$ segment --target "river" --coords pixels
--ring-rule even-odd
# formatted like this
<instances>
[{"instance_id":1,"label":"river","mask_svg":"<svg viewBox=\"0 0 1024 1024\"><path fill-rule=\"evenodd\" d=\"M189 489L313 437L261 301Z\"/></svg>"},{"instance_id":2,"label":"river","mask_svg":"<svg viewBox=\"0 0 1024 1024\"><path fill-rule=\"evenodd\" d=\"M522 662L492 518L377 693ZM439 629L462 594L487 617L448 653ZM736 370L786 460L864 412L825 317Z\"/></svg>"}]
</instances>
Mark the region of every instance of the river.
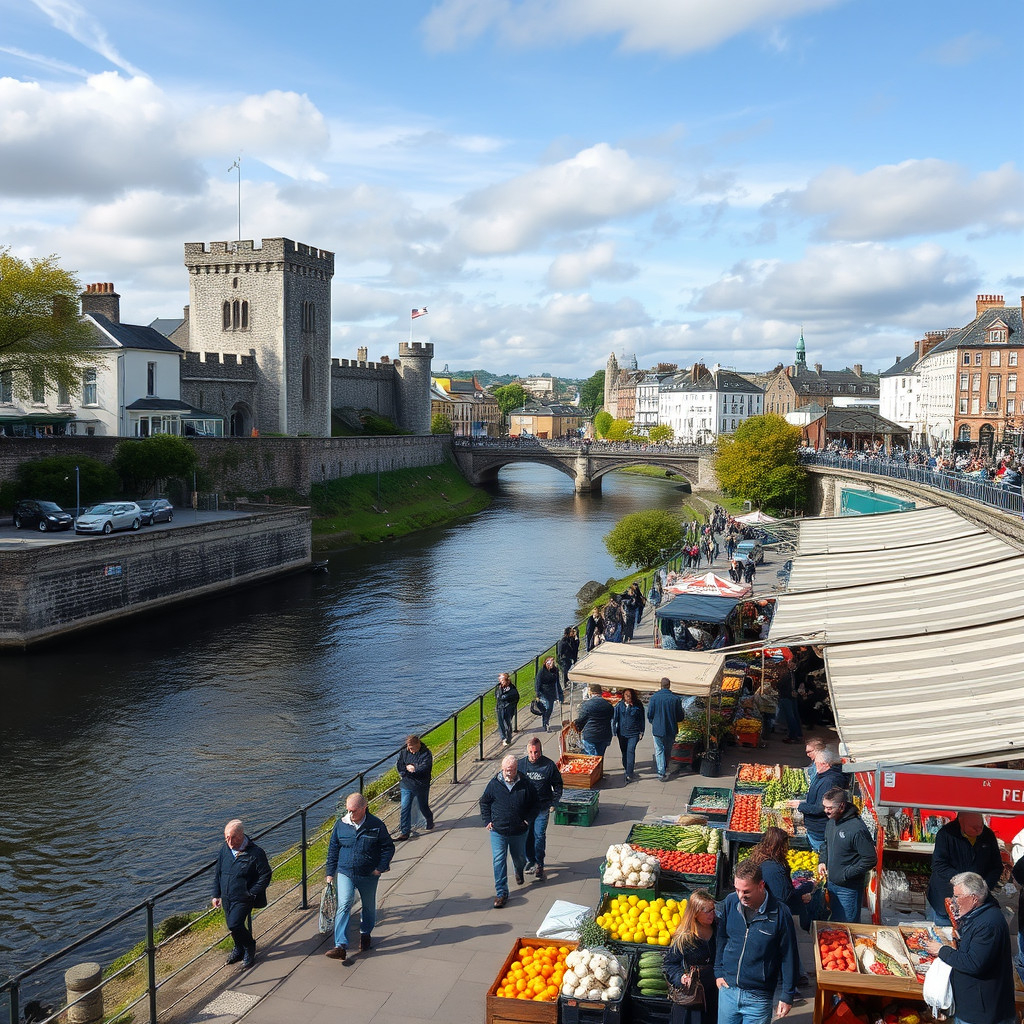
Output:
<instances>
[{"instance_id":1,"label":"river","mask_svg":"<svg viewBox=\"0 0 1024 1024\"><path fill-rule=\"evenodd\" d=\"M274 822L399 745L404 734L432 724L494 682L499 669L519 666L552 642L575 617L575 594L584 581L619 576L601 538L622 515L649 507L678 508L685 489L668 481L616 473L604 478L603 495L576 496L570 479L547 467L519 466L502 470L491 508L469 520L383 545L332 553L327 574L301 574L80 637L52 650L0 660L0 979L34 962L215 855L224 820L237 814L252 832ZM89 953L102 960L110 954L109 940Z\"/></svg>"}]
</instances>

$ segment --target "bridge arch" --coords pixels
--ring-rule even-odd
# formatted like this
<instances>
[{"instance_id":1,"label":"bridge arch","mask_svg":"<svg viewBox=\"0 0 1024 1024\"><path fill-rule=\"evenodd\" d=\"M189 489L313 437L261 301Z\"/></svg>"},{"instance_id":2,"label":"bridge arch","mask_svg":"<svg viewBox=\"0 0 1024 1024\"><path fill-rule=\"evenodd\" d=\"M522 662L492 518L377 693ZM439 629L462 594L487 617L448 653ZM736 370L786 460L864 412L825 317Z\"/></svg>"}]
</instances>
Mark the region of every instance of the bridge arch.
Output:
<instances>
[{"instance_id":1,"label":"bridge arch","mask_svg":"<svg viewBox=\"0 0 1024 1024\"><path fill-rule=\"evenodd\" d=\"M613 463L609 460L601 460L591 473L591 480L595 481L612 472L636 466L652 466L670 471L686 480L692 487L696 485L699 472L699 467L695 461L693 467L684 469L680 467L679 459L669 460L638 456L637 458L617 460Z\"/></svg>"},{"instance_id":2,"label":"bridge arch","mask_svg":"<svg viewBox=\"0 0 1024 1024\"><path fill-rule=\"evenodd\" d=\"M495 482L501 469L508 465L519 464L536 464L548 466L557 470L575 482L576 476L573 460L567 460L552 456L531 455L525 459L521 453L511 451L505 454L488 457L477 455L473 461L473 483L486 483Z\"/></svg>"}]
</instances>

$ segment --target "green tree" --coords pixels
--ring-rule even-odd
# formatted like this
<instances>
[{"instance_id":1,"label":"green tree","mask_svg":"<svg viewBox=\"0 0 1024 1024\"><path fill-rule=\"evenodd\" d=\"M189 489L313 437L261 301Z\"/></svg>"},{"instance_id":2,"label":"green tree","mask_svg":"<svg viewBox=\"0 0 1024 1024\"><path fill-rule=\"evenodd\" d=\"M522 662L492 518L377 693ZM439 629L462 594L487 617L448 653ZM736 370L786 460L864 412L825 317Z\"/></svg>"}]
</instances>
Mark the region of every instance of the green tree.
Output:
<instances>
[{"instance_id":1,"label":"green tree","mask_svg":"<svg viewBox=\"0 0 1024 1024\"><path fill-rule=\"evenodd\" d=\"M592 414L601 409L604 399L605 369L596 372L580 386L580 409Z\"/></svg>"},{"instance_id":2,"label":"green tree","mask_svg":"<svg viewBox=\"0 0 1024 1024\"><path fill-rule=\"evenodd\" d=\"M18 467L17 480L12 489L12 499L32 497L56 502L63 507L70 508L76 504L76 465L78 469L78 488L82 504L87 505L116 497L120 491L118 474L102 462L89 457L54 456L25 462Z\"/></svg>"},{"instance_id":3,"label":"green tree","mask_svg":"<svg viewBox=\"0 0 1024 1024\"><path fill-rule=\"evenodd\" d=\"M749 501L757 508L776 510L793 504L794 495L802 490L805 472L797 462L797 451L800 441L800 429L789 424L779 414L767 414L746 419L732 435L719 437L715 459L715 468L721 487L734 496Z\"/></svg>"},{"instance_id":4,"label":"green tree","mask_svg":"<svg viewBox=\"0 0 1024 1024\"><path fill-rule=\"evenodd\" d=\"M609 412L603 410L595 415L593 423L595 435L600 438L606 437L608 429L613 425L614 420Z\"/></svg>"},{"instance_id":5,"label":"green tree","mask_svg":"<svg viewBox=\"0 0 1024 1024\"><path fill-rule=\"evenodd\" d=\"M445 413L439 412L433 415L431 421L431 434L450 434L454 433L454 428L451 420Z\"/></svg>"},{"instance_id":6,"label":"green tree","mask_svg":"<svg viewBox=\"0 0 1024 1024\"><path fill-rule=\"evenodd\" d=\"M658 561L662 551L676 551L681 543L681 525L679 519L670 512L660 509L652 509L628 514L621 519L603 539L606 547L618 566L648 568Z\"/></svg>"},{"instance_id":7,"label":"green tree","mask_svg":"<svg viewBox=\"0 0 1024 1024\"><path fill-rule=\"evenodd\" d=\"M177 435L157 434L144 439L122 441L116 447L112 467L121 478L126 492L144 497L159 481L190 478L196 464L195 451L187 441Z\"/></svg>"},{"instance_id":8,"label":"green tree","mask_svg":"<svg viewBox=\"0 0 1024 1024\"><path fill-rule=\"evenodd\" d=\"M493 394L497 402L502 419L502 432L505 432L509 415L516 409L524 406L530 397L520 383L511 383L494 389Z\"/></svg>"},{"instance_id":9,"label":"green tree","mask_svg":"<svg viewBox=\"0 0 1024 1024\"><path fill-rule=\"evenodd\" d=\"M665 443L674 441L675 436L673 428L669 425L665 425L659 424L649 429L649 439L652 444Z\"/></svg>"},{"instance_id":10,"label":"green tree","mask_svg":"<svg viewBox=\"0 0 1024 1024\"><path fill-rule=\"evenodd\" d=\"M632 422L626 419L614 419L604 432L603 436L608 440L613 441L620 441L633 439L634 434Z\"/></svg>"},{"instance_id":11,"label":"green tree","mask_svg":"<svg viewBox=\"0 0 1024 1024\"><path fill-rule=\"evenodd\" d=\"M78 298L81 288L73 274L60 268L55 255L27 262L12 255L8 248L0 248L0 374L8 381L17 400L29 400L34 392L79 394L81 390L82 371L90 364L95 344L93 329L78 313Z\"/></svg>"}]
</instances>

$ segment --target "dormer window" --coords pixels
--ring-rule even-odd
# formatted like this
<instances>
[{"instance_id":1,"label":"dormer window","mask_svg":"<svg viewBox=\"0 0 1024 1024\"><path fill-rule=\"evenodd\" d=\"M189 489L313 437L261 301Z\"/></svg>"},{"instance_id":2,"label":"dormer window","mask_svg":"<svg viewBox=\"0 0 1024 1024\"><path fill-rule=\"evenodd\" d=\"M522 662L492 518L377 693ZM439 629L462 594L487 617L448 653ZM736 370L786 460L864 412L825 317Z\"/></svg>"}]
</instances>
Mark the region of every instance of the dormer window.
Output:
<instances>
[{"instance_id":1,"label":"dormer window","mask_svg":"<svg viewBox=\"0 0 1024 1024\"><path fill-rule=\"evenodd\" d=\"M995 327L989 330L987 338L988 343L1005 343L1007 339L1007 334L1006 327Z\"/></svg>"}]
</instances>

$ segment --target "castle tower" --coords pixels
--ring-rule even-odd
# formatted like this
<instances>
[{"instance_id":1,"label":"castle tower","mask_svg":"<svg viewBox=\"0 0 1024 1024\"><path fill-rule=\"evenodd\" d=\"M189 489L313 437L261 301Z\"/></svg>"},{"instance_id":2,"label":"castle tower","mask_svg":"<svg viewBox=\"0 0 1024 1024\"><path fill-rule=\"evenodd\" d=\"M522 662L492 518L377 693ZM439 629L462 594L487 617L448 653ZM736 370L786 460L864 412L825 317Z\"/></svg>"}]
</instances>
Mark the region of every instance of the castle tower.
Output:
<instances>
[{"instance_id":1,"label":"castle tower","mask_svg":"<svg viewBox=\"0 0 1024 1024\"><path fill-rule=\"evenodd\" d=\"M189 273L189 350L255 357L259 378L252 407L238 401L229 409L219 408L215 400L207 404L229 420L232 434L247 436L253 427L261 432L330 436L330 379L331 281L334 271L334 253L282 238L263 239L259 248L250 239L237 242L185 243L184 261Z\"/></svg>"},{"instance_id":2,"label":"castle tower","mask_svg":"<svg viewBox=\"0 0 1024 1024\"><path fill-rule=\"evenodd\" d=\"M399 360L394 364L398 372L399 412L399 427L420 434L429 433L431 426L431 362L434 351L433 343L411 343L401 342L399 346Z\"/></svg>"},{"instance_id":3,"label":"castle tower","mask_svg":"<svg viewBox=\"0 0 1024 1024\"><path fill-rule=\"evenodd\" d=\"M618 361L613 351L609 357L606 364L604 384L604 409L615 415L615 411L612 407L613 403L613 394L617 385L619 370Z\"/></svg>"}]
</instances>

